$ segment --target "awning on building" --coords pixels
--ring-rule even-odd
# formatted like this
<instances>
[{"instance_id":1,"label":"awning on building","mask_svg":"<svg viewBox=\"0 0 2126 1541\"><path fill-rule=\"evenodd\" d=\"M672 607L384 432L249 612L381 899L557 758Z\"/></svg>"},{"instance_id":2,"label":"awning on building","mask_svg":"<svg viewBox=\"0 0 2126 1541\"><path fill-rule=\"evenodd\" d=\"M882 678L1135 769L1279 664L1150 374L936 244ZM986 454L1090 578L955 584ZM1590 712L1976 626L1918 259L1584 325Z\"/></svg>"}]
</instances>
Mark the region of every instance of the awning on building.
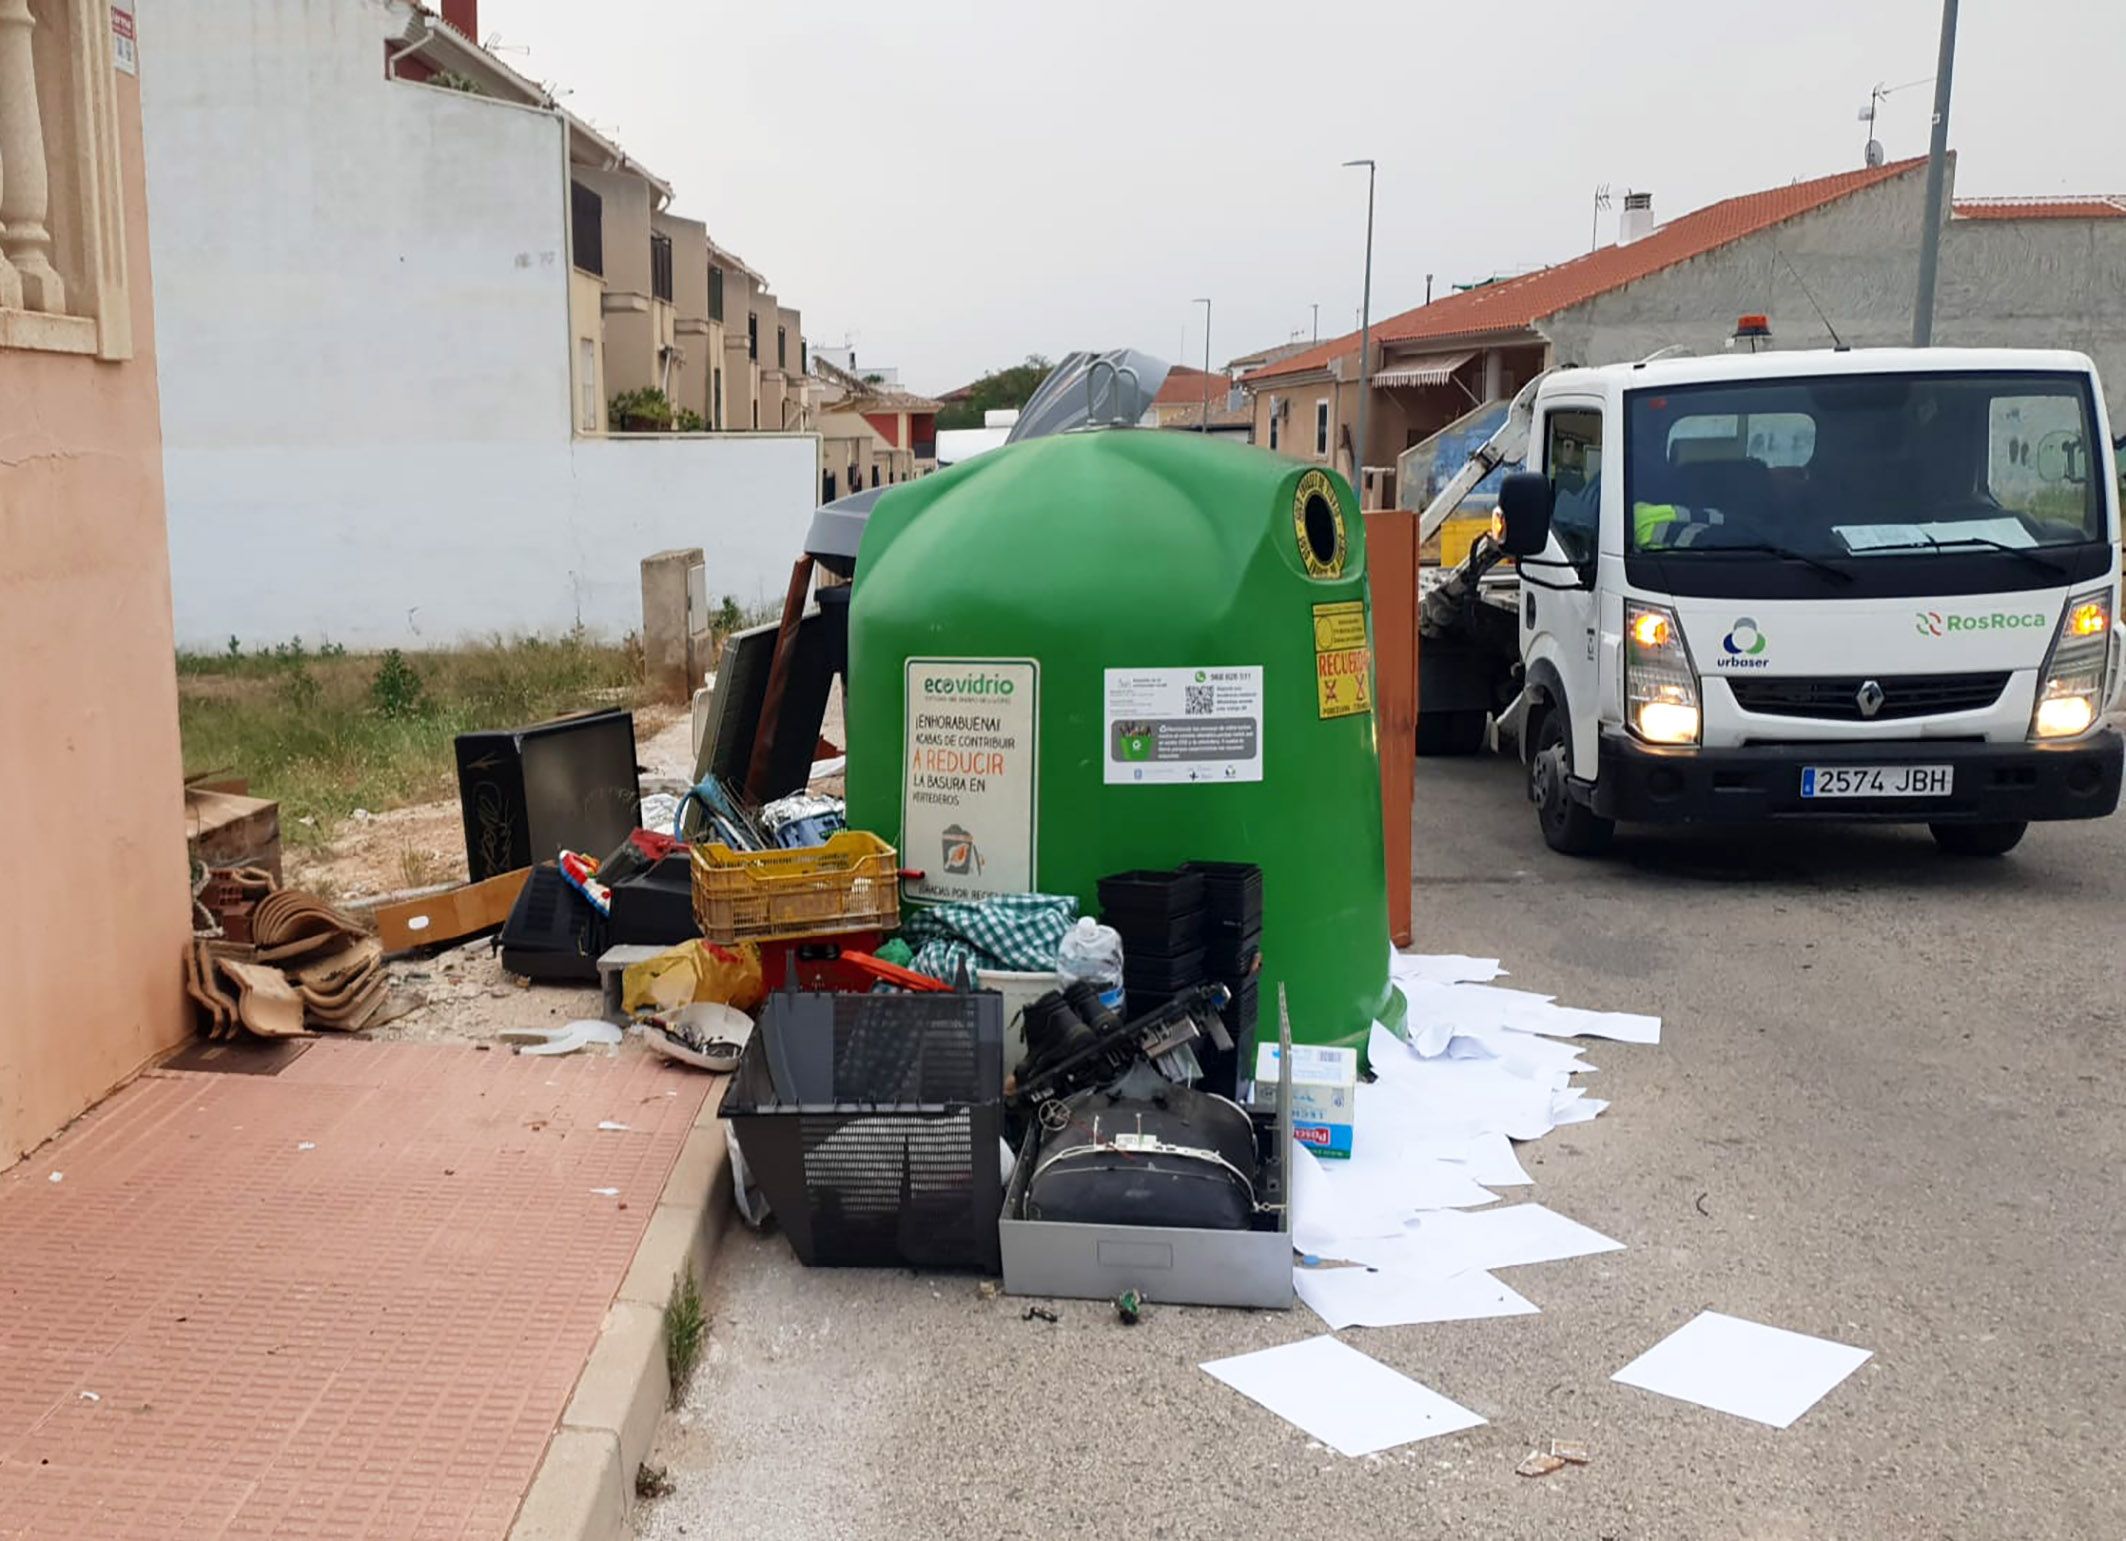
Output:
<instances>
[{"instance_id":1,"label":"awning on building","mask_svg":"<svg viewBox=\"0 0 2126 1541\"><path fill-rule=\"evenodd\" d=\"M1470 361L1476 354L1472 351L1421 355L1395 360L1392 365L1377 372L1372 377L1373 384L1380 387L1431 386L1447 384L1456 370Z\"/></svg>"}]
</instances>

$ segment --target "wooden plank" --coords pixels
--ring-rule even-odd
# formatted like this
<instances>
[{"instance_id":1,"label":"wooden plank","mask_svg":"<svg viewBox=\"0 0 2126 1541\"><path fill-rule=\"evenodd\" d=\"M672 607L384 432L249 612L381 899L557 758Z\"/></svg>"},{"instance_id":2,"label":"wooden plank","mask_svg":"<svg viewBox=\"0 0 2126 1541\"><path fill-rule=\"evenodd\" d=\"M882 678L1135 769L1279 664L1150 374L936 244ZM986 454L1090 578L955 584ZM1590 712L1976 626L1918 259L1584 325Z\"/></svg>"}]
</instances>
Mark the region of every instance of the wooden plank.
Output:
<instances>
[{"instance_id":1,"label":"wooden plank","mask_svg":"<svg viewBox=\"0 0 2126 1541\"><path fill-rule=\"evenodd\" d=\"M1417 708L1417 515L1414 511L1386 510L1366 513L1366 558L1374 634L1375 688L1374 707L1380 766L1390 936L1398 946L1409 946L1413 936L1412 829Z\"/></svg>"},{"instance_id":2,"label":"wooden plank","mask_svg":"<svg viewBox=\"0 0 2126 1541\"><path fill-rule=\"evenodd\" d=\"M506 920L532 868L525 867L431 896L379 907L373 912L378 933L386 954L445 944L497 928Z\"/></svg>"}]
</instances>

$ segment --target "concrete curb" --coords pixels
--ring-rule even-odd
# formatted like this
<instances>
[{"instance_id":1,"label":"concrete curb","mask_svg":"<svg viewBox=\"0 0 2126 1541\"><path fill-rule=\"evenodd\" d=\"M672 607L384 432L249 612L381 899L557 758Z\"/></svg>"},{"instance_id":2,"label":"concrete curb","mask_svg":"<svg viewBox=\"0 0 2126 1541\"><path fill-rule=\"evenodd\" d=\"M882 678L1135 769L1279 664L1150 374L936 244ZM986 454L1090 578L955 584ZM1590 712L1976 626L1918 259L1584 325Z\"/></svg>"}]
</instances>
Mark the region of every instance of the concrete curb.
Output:
<instances>
[{"instance_id":1,"label":"concrete curb","mask_svg":"<svg viewBox=\"0 0 2126 1541\"><path fill-rule=\"evenodd\" d=\"M630 1535L636 1472L650 1452L670 1390L665 1353L664 1312L676 1284L690 1267L702 1287L731 1209L728 1145L717 1114L728 1078L721 1078L708 1094L671 1172L623 1283L510 1531L511 1541L622 1541Z\"/></svg>"}]
</instances>

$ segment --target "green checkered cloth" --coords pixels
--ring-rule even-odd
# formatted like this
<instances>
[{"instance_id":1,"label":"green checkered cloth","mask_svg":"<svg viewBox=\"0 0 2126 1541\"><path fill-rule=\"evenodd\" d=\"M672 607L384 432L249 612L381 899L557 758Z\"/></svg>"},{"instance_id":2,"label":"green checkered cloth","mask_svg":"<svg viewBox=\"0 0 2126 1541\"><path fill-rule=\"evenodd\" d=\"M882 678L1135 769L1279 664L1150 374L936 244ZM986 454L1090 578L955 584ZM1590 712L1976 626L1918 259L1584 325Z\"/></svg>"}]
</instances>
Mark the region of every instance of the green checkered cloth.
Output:
<instances>
[{"instance_id":1,"label":"green checkered cloth","mask_svg":"<svg viewBox=\"0 0 2126 1541\"><path fill-rule=\"evenodd\" d=\"M971 975L986 970L1038 972L1055 970L1061 941L1078 918L1079 905L1076 897L1030 894L1000 895L981 901L910 907L901 933L915 949L914 970L951 984L963 964Z\"/></svg>"}]
</instances>

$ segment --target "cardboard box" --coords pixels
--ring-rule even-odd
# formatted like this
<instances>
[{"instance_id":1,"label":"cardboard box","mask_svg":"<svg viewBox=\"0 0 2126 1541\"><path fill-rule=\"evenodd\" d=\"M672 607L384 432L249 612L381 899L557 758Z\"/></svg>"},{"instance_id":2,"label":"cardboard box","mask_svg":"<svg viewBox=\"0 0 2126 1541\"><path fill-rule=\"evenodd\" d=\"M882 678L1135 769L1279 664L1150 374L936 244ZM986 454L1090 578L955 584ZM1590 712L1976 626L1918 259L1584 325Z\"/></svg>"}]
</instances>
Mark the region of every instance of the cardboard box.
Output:
<instances>
[{"instance_id":1,"label":"cardboard box","mask_svg":"<svg viewBox=\"0 0 2126 1541\"><path fill-rule=\"evenodd\" d=\"M259 867L271 873L277 883L282 877L278 802L232 792L213 790L201 784L184 789L188 847L194 857L211 867Z\"/></svg>"},{"instance_id":2,"label":"cardboard box","mask_svg":"<svg viewBox=\"0 0 2126 1541\"><path fill-rule=\"evenodd\" d=\"M1357 1055L1356 1049L1297 1044L1291 1051L1292 1130L1294 1139L1324 1159L1348 1159L1353 1154ZM1269 1087L1279 1080L1279 1045L1266 1043L1259 1046L1256 1073L1257 1086Z\"/></svg>"},{"instance_id":3,"label":"cardboard box","mask_svg":"<svg viewBox=\"0 0 2126 1541\"><path fill-rule=\"evenodd\" d=\"M1294 1297L1289 1186L1291 1130L1287 1113L1253 1109L1250 1116L1272 1121L1270 1168L1261 1175L1268 1202L1276 1205L1276 1226L1239 1231L1037 1221L1024 1218L1025 1192L1036 1155L1037 1139L1029 1132L1012 1171L999 1228L1005 1291L1011 1295L1108 1300L1134 1289L1147 1303L1289 1309ZM1274 1097L1280 1088L1274 1080L1264 1087ZM1275 1105L1281 1111L1291 1100L1284 1096Z\"/></svg>"}]
</instances>

